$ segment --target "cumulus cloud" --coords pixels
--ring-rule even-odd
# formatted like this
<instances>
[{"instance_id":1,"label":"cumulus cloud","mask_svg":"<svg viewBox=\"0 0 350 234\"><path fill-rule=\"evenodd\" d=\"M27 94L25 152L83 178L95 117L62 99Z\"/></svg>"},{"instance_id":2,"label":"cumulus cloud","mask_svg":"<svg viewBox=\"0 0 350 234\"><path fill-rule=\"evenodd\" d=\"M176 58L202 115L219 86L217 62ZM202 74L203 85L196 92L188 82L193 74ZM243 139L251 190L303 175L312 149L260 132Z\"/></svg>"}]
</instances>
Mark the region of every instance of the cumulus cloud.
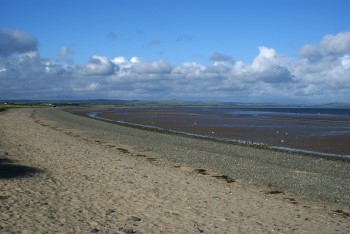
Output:
<instances>
[{"instance_id":1,"label":"cumulus cloud","mask_svg":"<svg viewBox=\"0 0 350 234\"><path fill-rule=\"evenodd\" d=\"M334 35L329 34L323 37L318 44L306 45L301 49L299 53L302 58L306 58L306 60L293 61L295 62L289 65L293 71L294 79L296 83L297 90L294 90L296 95L304 96L310 98L315 97L322 99L336 99L339 101L344 101L349 100L350 86L350 32L341 32Z\"/></svg>"},{"instance_id":2,"label":"cumulus cloud","mask_svg":"<svg viewBox=\"0 0 350 234\"><path fill-rule=\"evenodd\" d=\"M141 58L135 56L131 58L130 61L130 62L135 64L141 62Z\"/></svg>"},{"instance_id":3,"label":"cumulus cloud","mask_svg":"<svg viewBox=\"0 0 350 234\"><path fill-rule=\"evenodd\" d=\"M149 61L136 56L128 58L123 56L111 57L94 55L85 64L77 65L61 60L42 58L36 49L37 43L33 46L22 49L18 46L1 54L0 59L0 93L2 98L31 98L36 99L55 98L83 98L148 99L167 99L172 98L197 100L250 101L263 101L290 100L297 102L306 100L341 101L350 100L350 53L347 40L347 32L334 35L327 35L317 44L308 44L302 47L299 52L300 58L288 58L272 48L260 46L257 54L250 63L232 59L232 57L215 51L209 59L212 63L204 65L194 61L188 61L174 66L163 60ZM62 49L63 55L68 56L70 52L68 47ZM16 53L16 56L8 56Z\"/></svg>"},{"instance_id":4,"label":"cumulus cloud","mask_svg":"<svg viewBox=\"0 0 350 234\"><path fill-rule=\"evenodd\" d=\"M268 48L260 45L259 50L259 55L254 59L252 64L251 67L256 71L264 71L274 66L283 66L285 63L285 59L282 55L278 54L276 50L272 48Z\"/></svg>"},{"instance_id":5,"label":"cumulus cloud","mask_svg":"<svg viewBox=\"0 0 350 234\"><path fill-rule=\"evenodd\" d=\"M113 63L118 64L123 64L128 62L128 61L125 57L119 56L117 57L115 57L112 61Z\"/></svg>"},{"instance_id":6,"label":"cumulus cloud","mask_svg":"<svg viewBox=\"0 0 350 234\"><path fill-rule=\"evenodd\" d=\"M258 80L260 80L267 83L280 83L291 82L293 77L293 76L289 70L288 69L288 68L280 66L274 66L270 68L261 72L262 73L258 74Z\"/></svg>"},{"instance_id":7,"label":"cumulus cloud","mask_svg":"<svg viewBox=\"0 0 350 234\"><path fill-rule=\"evenodd\" d=\"M206 69L206 67L202 65L195 62L187 62L175 67L172 71L172 73L177 74L181 74L188 77L196 77L202 75L203 73Z\"/></svg>"},{"instance_id":8,"label":"cumulus cloud","mask_svg":"<svg viewBox=\"0 0 350 234\"><path fill-rule=\"evenodd\" d=\"M350 69L350 55L343 55L345 56L341 57L341 63L344 69Z\"/></svg>"},{"instance_id":9,"label":"cumulus cloud","mask_svg":"<svg viewBox=\"0 0 350 234\"><path fill-rule=\"evenodd\" d=\"M342 55L350 53L350 32L340 32L339 34L333 35L329 34L324 37L321 41L320 44L322 48L325 52L327 54L333 55L338 54Z\"/></svg>"},{"instance_id":10,"label":"cumulus cloud","mask_svg":"<svg viewBox=\"0 0 350 234\"><path fill-rule=\"evenodd\" d=\"M213 65L209 66L208 66L205 68L206 72L216 74L221 74L230 72L232 67L231 66L221 62L215 62Z\"/></svg>"},{"instance_id":11,"label":"cumulus cloud","mask_svg":"<svg viewBox=\"0 0 350 234\"><path fill-rule=\"evenodd\" d=\"M171 65L162 60L154 61L147 61L140 58L136 56L132 57L129 59L125 57L119 56L111 60L115 65L119 68L114 75L109 77L109 81L117 82L140 82L145 86L149 86L143 83L143 81L155 80L159 80L163 79L166 75L170 73L172 69ZM118 83L119 87L123 87L124 83Z\"/></svg>"},{"instance_id":12,"label":"cumulus cloud","mask_svg":"<svg viewBox=\"0 0 350 234\"><path fill-rule=\"evenodd\" d=\"M19 99L23 98L28 99L57 98L61 98L67 95L71 90L69 86L69 81L72 75L73 68L66 65L58 64L51 60L47 59L41 58L39 54L35 52L21 53L19 57L0 59L0 67L4 67L3 72L0 72L0 93L2 98L9 99Z\"/></svg>"},{"instance_id":13,"label":"cumulus cloud","mask_svg":"<svg viewBox=\"0 0 350 234\"><path fill-rule=\"evenodd\" d=\"M254 59L252 63L247 65L241 62L236 63L233 70L233 74L237 77L243 78L247 82L254 82L277 83L281 83L288 82L292 81L293 76L288 67L287 66L288 62L285 57L277 53L278 52L274 49L262 46L258 48L260 53Z\"/></svg>"},{"instance_id":14,"label":"cumulus cloud","mask_svg":"<svg viewBox=\"0 0 350 234\"><path fill-rule=\"evenodd\" d=\"M340 56L350 54L350 32L341 32L335 35L328 34L321 39L319 44L308 44L302 47L298 54L302 57L306 59L311 62L316 62L322 59L326 58L330 56Z\"/></svg>"},{"instance_id":15,"label":"cumulus cloud","mask_svg":"<svg viewBox=\"0 0 350 234\"><path fill-rule=\"evenodd\" d=\"M319 49L316 45L306 44L308 45L303 46L301 50L299 51L299 55L303 58L305 58L311 62L314 62L319 61L322 57L322 55Z\"/></svg>"},{"instance_id":16,"label":"cumulus cloud","mask_svg":"<svg viewBox=\"0 0 350 234\"><path fill-rule=\"evenodd\" d=\"M94 55L89 60L86 64L81 65L78 72L84 75L110 75L114 73L116 69L116 68L115 64L110 61L107 57Z\"/></svg>"},{"instance_id":17,"label":"cumulus cloud","mask_svg":"<svg viewBox=\"0 0 350 234\"><path fill-rule=\"evenodd\" d=\"M150 62L145 61L134 63L136 65L132 66L132 71L139 74L159 74L170 73L171 69L171 66L162 60L158 60L160 61Z\"/></svg>"},{"instance_id":18,"label":"cumulus cloud","mask_svg":"<svg viewBox=\"0 0 350 234\"><path fill-rule=\"evenodd\" d=\"M0 56L8 56L17 53L23 53L27 52L36 51L38 46L38 43L36 39L24 32L18 31L20 30L10 29L0 29Z\"/></svg>"}]
</instances>

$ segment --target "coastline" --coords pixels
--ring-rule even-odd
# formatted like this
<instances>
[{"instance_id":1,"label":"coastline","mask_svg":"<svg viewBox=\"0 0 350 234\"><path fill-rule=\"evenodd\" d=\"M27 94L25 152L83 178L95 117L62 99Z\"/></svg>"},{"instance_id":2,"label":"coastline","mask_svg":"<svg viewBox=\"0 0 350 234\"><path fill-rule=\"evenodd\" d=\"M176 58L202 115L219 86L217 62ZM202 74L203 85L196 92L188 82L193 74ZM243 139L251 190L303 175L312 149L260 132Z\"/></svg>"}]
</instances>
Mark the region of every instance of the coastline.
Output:
<instances>
[{"instance_id":1,"label":"coastline","mask_svg":"<svg viewBox=\"0 0 350 234\"><path fill-rule=\"evenodd\" d=\"M238 178L252 184L266 186L289 193L293 193L298 196L307 197L321 201L330 202L335 204L339 202L343 205L350 207L350 200L347 195L347 191L350 191L350 180L348 186L343 178L350 178L350 163L347 159L333 160L332 158L301 154L296 152L289 152L266 148L264 145L260 146L251 147L244 144L234 144L205 138L187 137L182 134L171 134L153 129L147 129L135 127L129 125L125 126L90 118L88 122L82 121L82 129L86 129L91 125L92 129L88 132L96 137L111 140L116 140L123 144L132 146L141 151L150 151L157 154L161 158L176 164L178 163L193 167L204 167L232 178ZM304 171L305 175L302 173L296 177L293 171ZM323 178L311 178L308 176L317 174ZM61 121L65 115L57 115L57 111L55 114ZM323 181L324 181L332 187L324 188ZM44 112L51 117L55 117L49 112ZM341 201L340 196L344 197L344 203L339 201ZM97 128L102 128L99 132L93 130ZM120 131L124 132L120 135L115 133ZM68 122L62 122L62 124L68 124ZM339 177L331 179L332 176ZM68 117L71 121L72 116Z\"/></svg>"},{"instance_id":2,"label":"coastline","mask_svg":"<svg viewBox=\"0 0 350 234\"><path fill-rule=\"evenodd\" d=\"M263 233L278 232L311 233L316 231L320 233L334 232L343 233L349 232L348 218L350 205L350 199L348 195L350 190L349 163L248 147L149 131L117 125L78 116L56 109L25 109L20 110L9 110L0 114L1 159L0 166L19 165L34 169L28 171L31 176L9 178L0 178L1 188L0 195L1 213L5 214L0 221L0 231L8 232L53 230L68 232L87 232L97 230L101 233L114 230L115 233L131 228L138 233L166 233L199 232L226 233L234 232L247 233L256 232ZM12 162L7 164L6 159Z\"/></svg>"},{"instance_id":3,"label":"coastline","mask_svg":"<svg viewBox=\"0 0 350 234\"><path fill-rule=\"evenodd\" d=\"M120 124L165 132L187 135L216 140L256 146L278 150L302 153L309 155L315 155L328 157L349 158L350 147L348 143L350 139L349 131L350 121L348 116L335 115L303 114L256 111L230 109L204 108L147 108L121 107L123 108L93 110L98 112L86 113L82 112L81 116L91 115L95 115L95 118Z\"/></svg>"},{"instance_id":4,"label":"coastline","mask_svg":"<svg viewBox=\"0 0 350 234\"><path fill-rule=\"evenodd\" d=\"M162 133L175 134L180 135L186 137L191 137L201 139L234 144L250 147L254 147L262 149L266 149L280 152L293 153L309 156L318 157L323 157L329 160L335 160L350 161L350 155L338 154L321 152L303 149L287 147L286 146L268 145L264 143L245 140L234 139L214 137L207 135L203 135L181 131L172 130L155 126L128 122L99 117L93 112L91 113L77 114L84 117L88 117L83 114L87 114L91 118L102 121L108 122L114 124L118 124L124 126L137 128L150 131L156 131Z\"/></svg>"}]
</instances>

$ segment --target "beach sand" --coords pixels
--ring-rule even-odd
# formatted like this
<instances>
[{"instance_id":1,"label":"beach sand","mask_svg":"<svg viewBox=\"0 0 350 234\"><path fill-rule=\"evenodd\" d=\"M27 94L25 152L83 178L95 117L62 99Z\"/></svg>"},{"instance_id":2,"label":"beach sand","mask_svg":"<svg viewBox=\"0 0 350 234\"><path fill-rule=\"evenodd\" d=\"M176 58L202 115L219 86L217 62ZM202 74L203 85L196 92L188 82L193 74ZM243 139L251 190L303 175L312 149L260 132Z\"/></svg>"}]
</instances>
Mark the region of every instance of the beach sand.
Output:
<instances>
[{"instance_id":1,"label":"beach sand","mask_svg":"<svg viewBox=\"0 0 350 234\"><path fill-rule=\"evenodd\" d=\"M0 113L0 233L350 233L350 219L349 215L350 201L350 177L349 162L333 161L317 158L283 153L209 141L115 125L74 115L54 108L50 109L13 109Z\"/></svg>"}]
</instances>

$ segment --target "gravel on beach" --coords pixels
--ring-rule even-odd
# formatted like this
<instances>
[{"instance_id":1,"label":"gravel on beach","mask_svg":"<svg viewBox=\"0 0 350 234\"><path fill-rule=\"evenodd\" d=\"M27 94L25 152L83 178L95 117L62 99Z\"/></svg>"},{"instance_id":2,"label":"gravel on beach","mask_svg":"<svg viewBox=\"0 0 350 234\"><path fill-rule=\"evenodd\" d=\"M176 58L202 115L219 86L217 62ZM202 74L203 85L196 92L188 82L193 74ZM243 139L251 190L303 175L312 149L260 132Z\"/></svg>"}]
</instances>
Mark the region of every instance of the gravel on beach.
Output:
<instances>
[{"instance_id":1,"label":"gravel on beach","mask_svg":"<svg viewBox=\"0 0 350 234\"><path fill-rule=\"evenodd\" d=\"M349 162L274 151L157 132L122 126L75 115L58 108L46 108L44 109L11 109L0 113L0 233L221 233L350 233L349 217L350 201L350 172Z\"/></svg>"},{"instance_id":2,"label":"gravel on beach","mask_svg":"<svg viewBox=\"0 0 350 234\"><path fill-rule=\"evenodd\" d=\"M102 139L114 140L126 145L131 145L138 150L155 152L162 158L171 161L180 165L189 165L215 171L220 174L226 175L230 178L243 180L249 183L266 186L289 193L317 200L335 203L344 206L350 207L350 161L335 160L331 160L324 158L293 153L279 152L266 149L255 148L254 146L244 146L240 145L193 138L174 134L162 133L117 125L90 119L83 120L78 117L72 116L64 112L52 110L41 113L49 118L55 118L59 119L62 125L71 125L76 128L83 129L93 136Z\"/></svg>"}]
</instances>

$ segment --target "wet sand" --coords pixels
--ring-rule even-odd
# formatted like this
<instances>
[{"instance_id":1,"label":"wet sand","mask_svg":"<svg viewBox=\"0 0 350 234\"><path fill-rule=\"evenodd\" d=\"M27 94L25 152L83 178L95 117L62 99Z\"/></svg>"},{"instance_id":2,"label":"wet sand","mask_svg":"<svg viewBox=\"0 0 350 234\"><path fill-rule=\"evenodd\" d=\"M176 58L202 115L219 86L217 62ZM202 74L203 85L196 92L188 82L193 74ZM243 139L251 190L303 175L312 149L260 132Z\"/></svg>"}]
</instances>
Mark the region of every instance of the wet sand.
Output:
<instances>
[{"instance_id":1,"label":"wet sand","mask_svg":"<svg viewBox=\"0 0 350 234\"><path fill-rule=\"evenodd\" d=\"M194 134L212 137L219 139L237 140L249 142L261 143L272 147L298 149L302 151L312 151L319 154L332 155L345 155L350 157L350 117L346 116L326 115L319 115L283 113L272 113L254 112L254 114L246 114L250 111L237 111L237 114L225 115L225 111L215 109L208 111L203 111L199 108L161 108L163 109L151 108L118 108L120 109L102 111L97 114L97 117L119 121L138 124Z\"/></svg>"},{"instance_id":2,"label":"wet sand","mask_svg":"<svg viewBox=\"0 0 350 234\"><path fill-rule=\"evenodd\" d=\"M348 162L326 160L321 158L309 157L179 136L121 126L78 116L56 109L17 109L0 113L0 233L7 233L150 233L349 233L350 185L350 168Z\"/></svg>"}]
</instances>

